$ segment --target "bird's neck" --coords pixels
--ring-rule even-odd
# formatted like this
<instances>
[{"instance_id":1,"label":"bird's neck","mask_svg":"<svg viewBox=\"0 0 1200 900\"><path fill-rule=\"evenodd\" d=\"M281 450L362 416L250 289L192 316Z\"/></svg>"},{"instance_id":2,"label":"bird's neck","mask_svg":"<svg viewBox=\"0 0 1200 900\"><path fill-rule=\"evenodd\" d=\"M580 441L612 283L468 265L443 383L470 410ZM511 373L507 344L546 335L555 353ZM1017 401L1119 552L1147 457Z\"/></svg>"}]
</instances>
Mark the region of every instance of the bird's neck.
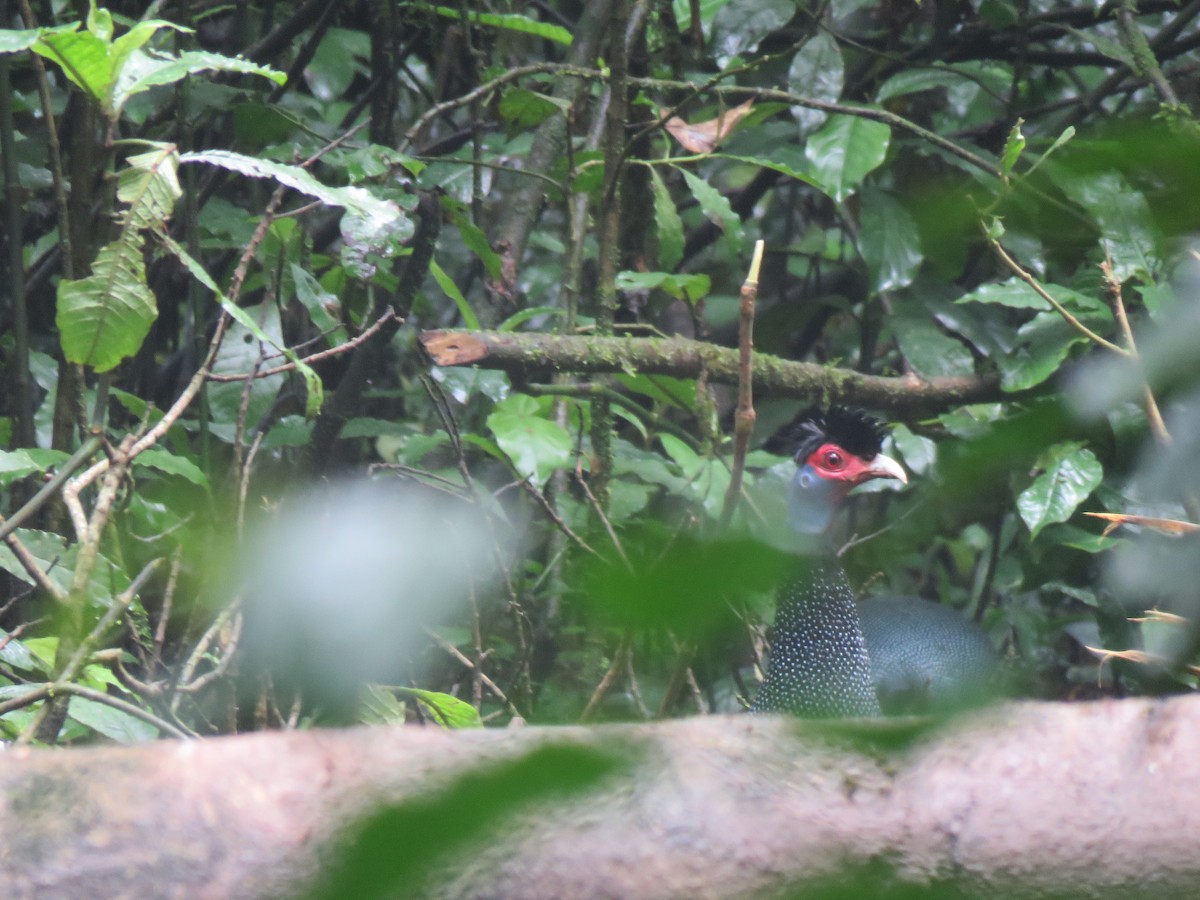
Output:
<instances>
[{"instance_id":1,"label":"bird's neck","mask_svg":"<svg viewBox=\"0 0 1200 900\"><path fill-rule=\"evenodd\" d=\"M787 711L811 718L873 716L882 715L871 677L871 665L861 629L854 596L844 572L823 535L805 536L811 552L798 557L796 572L779 588L770 662L766 679L755 702L755 709Z\"/></svg>"}]
</instances>

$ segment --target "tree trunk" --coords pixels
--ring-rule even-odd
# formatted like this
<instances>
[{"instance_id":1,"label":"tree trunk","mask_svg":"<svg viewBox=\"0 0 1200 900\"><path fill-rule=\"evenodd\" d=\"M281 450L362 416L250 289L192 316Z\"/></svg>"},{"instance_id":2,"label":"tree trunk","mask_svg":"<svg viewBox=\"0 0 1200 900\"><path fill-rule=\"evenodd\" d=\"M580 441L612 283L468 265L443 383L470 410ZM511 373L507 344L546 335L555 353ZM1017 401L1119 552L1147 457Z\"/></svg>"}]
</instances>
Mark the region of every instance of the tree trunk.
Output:
<instances>
[{"instance_id":1,"label":"tree trunk","mask_svg":"<svg viewBox=\"0 0 1200 900\"><path fill-rule=\"evenodd\" d=\"M0 756L0 866L6 897L252 897L294 895L310 883L319 862L337 858L328 841L340 828L390 803L431 810L458 776L508 764L552 745L607 753L617 747L636 760L569 798L540 801L535 812L489 822L469 851L458 847L421 890L428 895L455 897L735 897L804 889L806 896L850 888L855 896L890 896L907 886L941 886L949 895L1200 897L1200 697L1071 704L1026 703L1001 706L937 732L921 732L912 722L804 723L766 716L706 717L663 724L452 732L428 728L296 732L65 751L11 749ZM387 844L399 855L427 834L397 834ZM394 895L413 895L411 879Z\"/></svg>"}]
</instances>

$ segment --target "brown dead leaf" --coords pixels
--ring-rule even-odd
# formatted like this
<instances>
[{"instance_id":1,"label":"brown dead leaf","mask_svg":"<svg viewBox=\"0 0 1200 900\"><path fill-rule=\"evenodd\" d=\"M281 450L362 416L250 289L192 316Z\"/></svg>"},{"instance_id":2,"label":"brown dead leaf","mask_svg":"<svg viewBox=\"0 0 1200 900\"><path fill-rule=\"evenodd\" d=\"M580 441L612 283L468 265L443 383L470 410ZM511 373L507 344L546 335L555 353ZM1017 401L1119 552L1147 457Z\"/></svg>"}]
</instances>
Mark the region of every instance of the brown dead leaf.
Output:
<instances>
[{"instance_id":1,"label":"brown dead leaf","mask_svg":"<svg viewBox=\"0 0 1200 900\"><path fill-rule=\"evenodd\" d=\"M729 136L733 128L752 110L753 100L748 100L738 106L722 112L717 118L694 124L690 124L675 115L669 118L663 123L666 130L687 150L694 153L711 153Z\"/></svg>"},{"instance_id":2,"label":"brown dead leaf","mask_svg":"<svg viewBox=\"0 0 1200 900\"><path fill-rule=\"evenodd\" d=\"M1200 532L1200 525L1184 521L1170 519L1129 514L1086 512L1085 515L1105 520L1109 523L1105 528L1102 536L1107 536L1119 526L1123 524L1131 524L1144 526L1166 534L1179 535Z\"/></svg>"}]
</instances>

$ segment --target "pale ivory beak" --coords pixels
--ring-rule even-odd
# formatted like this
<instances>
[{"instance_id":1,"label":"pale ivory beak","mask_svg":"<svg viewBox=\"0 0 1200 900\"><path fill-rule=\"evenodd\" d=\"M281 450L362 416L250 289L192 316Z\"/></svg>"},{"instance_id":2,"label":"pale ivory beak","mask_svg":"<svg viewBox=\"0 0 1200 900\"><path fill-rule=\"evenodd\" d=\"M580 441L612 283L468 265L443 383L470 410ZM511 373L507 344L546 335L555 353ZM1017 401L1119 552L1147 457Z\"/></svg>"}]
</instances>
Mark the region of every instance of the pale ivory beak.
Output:
<instances>
[{"instance_id":1,"label":"pale ivory beak","mask_svg":"<svg viewBox=\"0 0 1200 900\"><path fill-rule=\"evenodd\" d=\"M864 473L864 480L871 478L891 478L897 480L903 484L907 484L908 480L905 470L895 459L879 453L874 458Z\"/></svg>"}]
</instances>

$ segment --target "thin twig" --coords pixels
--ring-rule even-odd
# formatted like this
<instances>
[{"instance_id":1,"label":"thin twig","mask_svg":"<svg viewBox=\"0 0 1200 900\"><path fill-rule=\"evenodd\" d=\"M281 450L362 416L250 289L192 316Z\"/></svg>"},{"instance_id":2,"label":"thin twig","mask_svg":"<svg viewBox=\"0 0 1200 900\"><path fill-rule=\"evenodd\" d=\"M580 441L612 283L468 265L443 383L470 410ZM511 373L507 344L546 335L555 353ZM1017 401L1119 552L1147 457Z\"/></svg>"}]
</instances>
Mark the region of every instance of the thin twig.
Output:
<instances>
[{"instance_id":1,"label":"thin twig","mask_svg":"<svg viewBox=\"0 0 1200 900\"><path fill-rule=\"evenodd\" d=\"M1115 274L1111 259L1107 257L1100 265L1106 293L1115 318L1131 358L1138 359L1138 353L1133 333L1128 318L1122 295L1122 284ZM1143 386L1145 411L1150 429L1156 440L1162 447L1172 444L1172 439L1163 419L1159 407L1149 384L1144 382Z\"/></svg>"},{"instance_id":2,"label":"thin twig","mask_svg":"<svg viewBox=\"0 0 1200 900\"><path fill-rule=\"evenodd\" d=\"M609 691L616 682L622 671L626 667L625 656L629 651L630 634L627 630L622 636L619 642L610 665L605 674L594 690L579 719L580 724L586 723L591 717Z\"/></svg>"},{"instance_id":3,"label":"thin twig","mask_svg":"<svg viewBox=\"0 0 1200 900\"><path fill-rule=\"evenodd\" d=\"M505 707L513 716L520 716L520 713L504 692L483 670L451 643L431 629L427 627L423 630L437 645L465 667L476 672L480 681Z\"/></svg>"},{"instance_id":4,"label":"thin twig","mask_svg":"<svg viewBox=\"0 0 1200 900\"><path fill-rule=\"evenodd\" d=\"M69 601L67 593L51 580L48 574L42 570L40 563L24 545L15 534L9 534L4 539L9 548L22 566L38 586L60 604L65 604Z\"/></svg>"},{"instance_id":5,"label":"thin twig","mask_svg":"<svg viewBox=\"0 0 1200 900\"><path fill-rule=\"evenodd\" d=\"M753 404L753 329L759 276L765 242L759 239L755 244L754 251L748 274L741 288L739 308L739 349L738 394L734 428L735 436L734 455L730 481L724 498L720 521L721 532L728 529L741 496L746 456L757 416Z\"/></svg>"},{"instance_id":6,"label":"thin twig","mask_svg":"<svg viewBox=\"0 0 1200 900\"><path fill-rule=\"evenodd\" d=\"M1039 283L1036 278L1020 266L1004 249L999 242L985 233L986 239L997 255L1010 271L1022 280L1040 296L1050 304L1070 326L1096 344L1122 357L1129 358L1131 353L1094 332L1074 316Z\"/></svg>"},{"instance_id":7,"label":"thin twig","mask_svg":"<svg viewBox=\"0 0 1200 900\"><path fill-rule=\"evenodd\" d=\"M533 485L529 478L524 478L518 484L537 501L557 528L583 550L592 555L599 557L599 553L570 528L544 494Z\"/></svg>"},{"instance_id":8,"label":"thin twig","mask_svg":"<svg viewBox=\"0 0 1200 900\"><path fill-rule=\"evenodd\" d=\"M378 319L354 338L334 347L300 358L299 362L310 365L340 355L353 349L371 337L386 323L397 316L395 311L389 307L382 313ZM244 381L248 379L261 379L295 370L297 363L291 362L270 368L245 373L227 374L208 373L207 378L209 382L220 383Z\"/></svg>"}]
</instances>

